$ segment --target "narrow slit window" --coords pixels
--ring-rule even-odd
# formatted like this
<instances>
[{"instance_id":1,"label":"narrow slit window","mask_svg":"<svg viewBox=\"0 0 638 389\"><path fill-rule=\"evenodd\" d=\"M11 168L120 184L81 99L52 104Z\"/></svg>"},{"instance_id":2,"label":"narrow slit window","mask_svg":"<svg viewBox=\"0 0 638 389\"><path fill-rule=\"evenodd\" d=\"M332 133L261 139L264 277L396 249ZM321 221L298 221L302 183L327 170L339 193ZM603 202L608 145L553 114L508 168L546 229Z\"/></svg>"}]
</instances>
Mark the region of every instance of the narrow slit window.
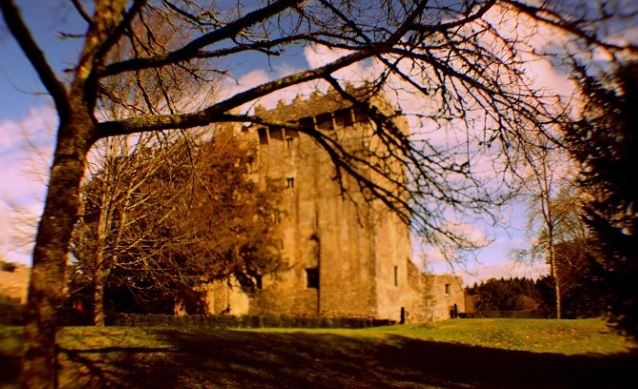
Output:
<instances>
[{"instance_id":1,"label":"narrow slit window","mask_svg":"<svg viewBox=\"0 0 638 389\"><path fill-rule=\"evenodd\" d=\"M319 269L317 268L307 268L306 270L306 274L307 288L311 288L318 289L319 287Z\"/></svg>"},{"instance_id":2,"label":"narrow slit window","mask_svg":"<svg viewBox=\"0 0 638 389\"><path fill-rule=\"evenodd\" d=\"M449 284L445 284L445 294L448 295L450 294L451 289L451 285Z\"/></svg>"},{"instance_id":3,"label":"narrow slit window","mask_svg":"<svg viewBox=\"0 0 638 389\"><path fill-rule=\"evenodd\" d=\"M286 180L286 187L292 189L294 188L294 183L295 185L294 178L295 177L287 177Z\"/></svg>"},{"instance_id":4,"label":"narrow slit window","mask_svg":"<svg viewBox=\"0 0 638 389\"><path fill-rule=\"evenodd\" d=\"M394 286L398 286L398 281L399 283L398 277L398 273L399 271L398 266L394 266Z\"/></svg>"},{"instance_id":5,"label":"narrow slit window","mask_svg":"<svg viewBox=\"0 0 638 389\"><path fill-rule=\"evenodd\" d=\"M268 138L267 129L263 127L259 128L258 129L259 143L262 145L267 145L268 143Z\"/></svg>"}]
</instances>

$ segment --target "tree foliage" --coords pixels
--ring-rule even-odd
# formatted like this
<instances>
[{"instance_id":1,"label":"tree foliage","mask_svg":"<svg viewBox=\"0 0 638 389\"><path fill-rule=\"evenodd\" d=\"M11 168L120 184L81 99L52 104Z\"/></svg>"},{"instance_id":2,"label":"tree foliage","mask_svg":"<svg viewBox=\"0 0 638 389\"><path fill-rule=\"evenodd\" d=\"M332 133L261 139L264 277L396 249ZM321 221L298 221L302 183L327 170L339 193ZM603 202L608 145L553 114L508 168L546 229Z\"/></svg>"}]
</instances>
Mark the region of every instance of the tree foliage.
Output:
<instances>
[{"instance_id":1,"label":"tree foliage","mask_svg":"<svg viewBox=\"0 0 638 389\"><path fill-rule=\"evenodd\" d=\"M104 315L105 303L112 311L172 313L175 305L181 303L191 312L205 312L203 296L206 284L214 281L236 279L243 288L252 289L258 277L276 272L282 265L279 252L280 237L277 233L277 225L272 222L278 205L278 188L273 185L266 191L259 191L249 175L255 148L230 130L220 130L212 140L196 144L179 139L168 146L150 147L136 144L136 153L118 156L93 175L83 188L84 212L76 231L73 247L76 259L74 287L101 291L88 301L94 312L94 320ZM96 255L98 250L102 252L98 261Z\"/></svg>"},{"instance_id":2,"label":"tree foliage","mask_svg":"<svg viewBox=\"0 0 638 389\"><path fill-rule=\"evenodd\" d=\"M466 289L467 293L476 297L475 307L476 311L505 311L536 310L540 303L539 294L537 288L537 281L526 278L516 278L502 279L489 279Z\"/></svg>"},{"instance_id":3,"label":"tree foliage","mask_svg":"<svg viewBox=\"0 0 638 389\"><path fill-rule=\"evenodd\" d=\"M638 101L638 65L635 61L618 64L612 75L599 77L588 74L584 66L574 65L585 103L581 119L564 129L569 148L574 158L580 165L579 185L584 194L584 220L590 231L592 244L597 250L590 256L602 265L604 278L608 291L609 319L622 331L634 337L638 337L638 290L635 286L638 279L638 186L636 179L638 172L638 116L636 112Z\"/></svg>"},{"instance_id":4,"label":"tree foliage","mask_svg":"<svg viewBox=\"0 0 638 389\"><path fill-rule=\"evenodd\" d=\"M556 312L554 280L552 276L544 276L537 279L520 278L496 279L489 279L466 289L466 293L474 297L475 303L475 309L479 316L483 312L499 312L522 311L541 317L555 317ZM604 315L606 290L604 284L598 274L599 269L596 264L587 262L587 256L575 254L569 262L561 262L557 270L563 282L562 296L563 300L563 318L578 318L599 317ZM557 245L557 255L567 255L566 251L575 247L561 243Z\"/></svg>"}]
</instances>

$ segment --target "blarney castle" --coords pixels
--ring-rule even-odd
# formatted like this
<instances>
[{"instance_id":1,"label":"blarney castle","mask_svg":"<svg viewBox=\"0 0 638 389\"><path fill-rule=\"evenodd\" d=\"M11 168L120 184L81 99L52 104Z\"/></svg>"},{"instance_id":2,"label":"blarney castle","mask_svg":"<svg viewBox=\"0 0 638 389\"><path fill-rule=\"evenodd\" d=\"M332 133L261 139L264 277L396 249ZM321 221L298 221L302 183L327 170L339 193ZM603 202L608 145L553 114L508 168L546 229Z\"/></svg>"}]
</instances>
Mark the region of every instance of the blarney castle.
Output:
<instances>
[{"instance_id":1,"label":"blarney castle","mask_svg":"<svg viewBox=\"0 0 638 389\"><path fill-rule=\"evenodd\" d=\"M258 289L253 293L245 293L239 288L228 287L225 281L209 286L207 299L209 314L225 312L237 315L284 315L306 317L346 317L384 319L409 322L425 322L449 318L452 311L462 312L464 308L463 291L460 278L452 275L426 275L413 264L409 226L379 201L365 201L352 177L343 174L340 184L335 178L335 168L328 154L308 135L284 128L255 125L243 131L258 147L253 176L262 190L267 190L266 182L280 181L284 188L280 209L274 220L281 228L283 257L289 269L275 277L266 276L258 282ZM365 157L366 151L375 146L375 124L334 90L324 94L315 93L306 99L298 97L289 104L280 103L272 111L257 107L256 113L270 122L295 123L336 139L353 154ZM397 113L380 95L369 102L386 115L392 115L393 124L402 131L410 131L405 118Z\"/></svg>"}]
</instances>

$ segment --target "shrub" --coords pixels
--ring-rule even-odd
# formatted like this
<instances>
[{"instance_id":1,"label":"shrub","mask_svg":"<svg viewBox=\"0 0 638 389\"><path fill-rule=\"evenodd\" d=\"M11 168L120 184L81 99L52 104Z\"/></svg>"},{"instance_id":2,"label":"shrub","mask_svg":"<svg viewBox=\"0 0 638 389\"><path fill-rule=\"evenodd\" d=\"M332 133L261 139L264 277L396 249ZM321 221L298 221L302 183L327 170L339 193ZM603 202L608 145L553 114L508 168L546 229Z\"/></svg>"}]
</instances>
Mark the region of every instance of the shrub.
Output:
<instances>
[{"instance_id":1,"label":"shrub","mask_svg":"<svg viewBox=\"0 0 638 389\"><path fill-rule=\"evenodd\" d=\"M118 326L153 327L163 326L176 327L221 328L231 327L246 328L277 327L282 328L288 327L297 328L359 328L397 324L392 320L382 320L367 318L330 318L292 317L284 315L243 316L221 315L188 315L179 317L165 314L128 314L120 313L111 316L106 324Z\"/></svg>"}]
</instances>

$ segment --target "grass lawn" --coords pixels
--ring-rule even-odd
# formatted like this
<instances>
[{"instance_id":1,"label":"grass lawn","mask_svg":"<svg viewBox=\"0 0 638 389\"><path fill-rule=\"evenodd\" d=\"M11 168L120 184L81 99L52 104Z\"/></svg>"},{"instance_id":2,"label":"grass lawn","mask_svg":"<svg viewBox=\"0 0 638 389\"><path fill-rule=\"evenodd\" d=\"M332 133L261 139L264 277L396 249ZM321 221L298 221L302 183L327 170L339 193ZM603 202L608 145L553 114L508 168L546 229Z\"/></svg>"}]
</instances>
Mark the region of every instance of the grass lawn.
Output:
<instances>
[{"instance_id":1,"label":"grass lawn","mask_svg":"<svg viewBox=\"0 0 638 389\"><path fill-rule=\"evenodd\" d=\"M77 327L63 328L60 337L61 387L106 387L177 388L199 387L274 388L342 387L377 388L638 388L638 354L626 340L610 332L600 320L463 319L446 321L430 325L412 325L357 329L189 329L110 327L105 328ZM15 387L18 379L21 328L0 326L0 388Z\"/></svg>"}]
</instances>

